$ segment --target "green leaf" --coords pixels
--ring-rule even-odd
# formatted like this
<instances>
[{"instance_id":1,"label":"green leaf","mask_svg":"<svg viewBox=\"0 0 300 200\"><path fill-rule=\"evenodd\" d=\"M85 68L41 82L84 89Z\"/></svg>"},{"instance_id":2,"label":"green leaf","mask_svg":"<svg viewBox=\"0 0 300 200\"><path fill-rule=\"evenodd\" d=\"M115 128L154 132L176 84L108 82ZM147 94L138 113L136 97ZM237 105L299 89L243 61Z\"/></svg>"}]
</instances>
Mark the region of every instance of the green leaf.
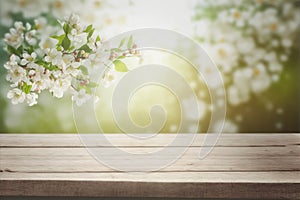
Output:
<instances>
[{"instance_id":1,"label":"green leaf","mask_svg":"<svg viewBox=\"0 0 300 200\"><path fill-rule=\"evenodd\" d=\"M84 45L79 48L79 50L83 50L87 53L91 53L92 52L92 48L91 50L87 44Z\"/></svg>"},{"instance_id":2,"label":"green leaf","mask_svg":"<svg viewBox=\"0 0 300 200\"><path fill-rule=\"evenodd\" d=\"M9 45L7 47L7 51L10 53L16 54L16 49L13 47Z\"/></svg>"},{"instance_id":3,"label":"green leaf","mask_svg":"<svg viewBox=\"0 0 300 200\"><path fill-rule=\"evenodd\" d=\"M17 52L20 56L23 52L23 46L21 46L17 49Z\"/></svg>"},{"instance_id":4,"label":"green leaf","mask_svg":"<svg viewBox=\"0 0 300 200\"><path fill-rule=\"evenodd\" d=\"M126 40L126 37L124 37L121 41L119 45L119 48L121 48L124 44Z\"/></svg>"},{"instance_id":5,"label":"green leaf","mask_svg":"<svg viewBox=\"0 0 300 200\"><path fill-rule=\"evenodd\" d=\"M61 34L63 35L57 36L53 35L55 36L49 36L52 38L58 40L58 43L55 45L60 46L61 45L65 37L65 34Z\"/></svg>"},{"instance_id":6,"label":"green leaf","mask_svg":"<svg viewBox=\"0 0 300 200\"><path fill-rule=\"evenodd\" d=\"M124 51L118 48L112 48L111 51L114 52L122 52Z\"/></svg>"},{"instance_id":7,"label":"green leaf","mask_svg":"<svg viewBox=\"0 0 300 200\"><path fill-rule=\"evenodd\" d=\"M93 34L95 30L92 25L91 25L87 26L87 28L83 31L87 33L88 33L87 39L89 39Z\"/></svg>"},{"instance_id":8,"label":"green leaf","mask_svg":"<svg viewBox=\"0 0 300 200\"><path fill-rule=\"evenodd\" d=\"M93 34L95 29L92 29L89 33L87 37L88 40Z\"/></svg>"},{"instance_id":9,"label":"green leaf","mask_svg":"<svg viewBox=\"0 0 300 200\"><path fill-rule=\"evenodd\" d=\"M98 35L96 39L96 42L101 41L101 39L99 35Z\"/></svg>"},{"instance_id":10,"label":"green leaf","mask_svg":"<svg viewBox=\"0 0 300 200\"><path fill-rule=\"evenodd\" d=\"M87 87L88 86L83 86L83 87L85 90L87 94L92 94L92 92L91 88Z\"/></svg>"},{"instance_id":11,"label":"green leaf","mask_svg":"<svg viewBox=\"0 0 300 200\"><path fill-rule=\"evenodd\" d=\"M12 54L14 54L18 56L22 56L21 55L23 52L23 47L21 46L17 49L16 49L13 47L9 45L7 47L7 51Z\"/></svg>"},{"instance_id":12,"label":"green leaf","mask_svg":"<svg viewBox=\"0 0 300 200\"><path fill-rule=\"evenodd\" d=\"M41 59L40 59L36 61L35 62L35 63L42 66L46 68L49 68L49 64Z\"/></svg>"},{"instance_id":13,"label":"green leaf","mask_svg":"<svg viewBox=\"0 0 300 200\"><path fill-rule=\"evenodd\" d=\"M63 46L64 50L68 50L70 48L71 42L69 38L66 36L68 35L66 35L62 42L62 48Z\"/></svg>"},{"instance_id":14,"label":"green leaf","mask_svg":"<svg viewBox=\"0 0 300 200\"><path fill-rule=\"evenodd\" d=\"M90 83L86 86L93 88L93 87L97 87L99 85L95 82L88 82Z\"/></svg>"},{"instance_id":15,"label":"green leaf","mask_svg":"<svg viewBox=\"0 0 300 200\"><path fill-rule=\"evenodd\" d=\"M57 44L57 49L56 47L57 51L62 51L62 47L58 45Z\"/></svg>"},{"instance_id":16,"label":"green leaf","mask_svg":"<svg viewBox=\"0 0 300 200\"><path fill-rule=\"evenodd\" d=\"M65 33L65 34L69 34L71 31L71 29L68 23L66 23L63 25L63 29Z\"/></svg>"},{"instance_id":17,"label":"green leaf","mask_svg":"<svg viewBox=\"0 0 300 200\"><path fill-rule=\"evenodd\" d=\"M32 87L32 85L27 85L24 81L24 85L22 87L22 91L27 94L29 94Z\"/></svg>"},{"instance_id":18,"label":"green leaf","mask_svg":"<svg viewBox=\"0 0 300 200\"><path fill-rule=\"evenodd\" d=\"M84 75L88 75L88 70L84 65L83 67L81 64L80 69Z\"/></svg>"},{"instance_id":19,"label":"green leaf","mask_svg":"<svg viewBox=\"0 0 300 200\"><path fill-rule=\"evenodd\" d=\"M71 46L69 49L69 51L73 51L75 48L75 46Z\"/></svg>"},{"instance_id":20,"label":"green leaf","mask_svg":"<svg viewBox=\"0 0 300 200\"><path fill-rule=\"evenodd\" d=\"M47 68L51 71L55 71L60 69L58 67L54 65L51 65Z\"/></svg>"},{"instance_id":21,"label":"green leaf","mask_svg":"<svg viewBox=\"0 0 300 200\"><path fill-rule=\"evenodd\" d=\"M34 47L32 46L30 46L26 49L24 50L26 51L30 54L34 52Z\"/></svg>"},{"instance_id":22,"label":"green leaf","mask_svg":"<svg viewBox=\"0 0 300 200\"><path fill-rule=\"evenodd\" d=\"M125 63L120 60L116 60L114 61L113 62L113 63L115 66L116 71L121 72L127 72L128 70L128 69Z\"/></svg>"},{"instance_id":23,"label":"green leaf","mask_svg":"<svg viewBox=\"0 0 300 200\"><path fill-rule=\"evenodd\" d=\"M132 48L133 44L133 36L131 35L128 41L127 46L128 49Z\"/></svg>"},{"instance_id":24,"label":"green leaf","mask_svg":"<svg viewBox=\"0 0 300 200\"><path fill-rule=\"evenodd\" d=\"M117 57L117 59L122 59L127 57L125 56L121 56Z\"/></svg>"},{"instance_id":25,"label":"green leaf","mask_svg":"<svg viewBox=\"0 0 300 200\"><path fill-rule=\"evenodd\" d=\"M88 33L94 28L92 27L94 26L91 25L87 26L87 28L83 31L87 33Z\"/></svg>"}]
</instances>

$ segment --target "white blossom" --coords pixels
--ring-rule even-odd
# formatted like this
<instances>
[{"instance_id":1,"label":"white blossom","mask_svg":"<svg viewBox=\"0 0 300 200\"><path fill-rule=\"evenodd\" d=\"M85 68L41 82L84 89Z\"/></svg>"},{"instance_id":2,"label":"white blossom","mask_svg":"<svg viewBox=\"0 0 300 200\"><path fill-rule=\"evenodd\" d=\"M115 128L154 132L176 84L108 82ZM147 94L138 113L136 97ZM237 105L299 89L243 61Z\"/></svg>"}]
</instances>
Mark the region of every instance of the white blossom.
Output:
<instances>
[{"instance_id":1,"label":"white blossom","mask_svg":"<svg viewBox=\"0 0 300 200\"><path fill-rule=\"evenodd\" d=\"M62 64L62 52L58 51L54 48L50 49L46 49L46 52L45 61L48 62L52 63L54 65L58 65Z\"/></svg>"},{"instance_id":2,"label":"white blossom","mask_svg":"<svg viewBox=\"0 0 300 200\"><path fill-rule=\"evenodd\" d=\"M26 97L25 93L21 90L17 88L13 88L15 89L10 90L7 95L7 98L11 99L12 104L14 104L23 103Z\"/></svg>"},{"instance_id":3,"label":"white blossom","mask_svg":"<svg viewBox=\"0 0 300 200\"><path fill-rule=\"evenodd\" d=\"M11 28L10 31L10 33L6 33L4 37L4 41L9 45L17 49L18 48L20 47L23 42L24 38L24 36L23 32L19 32L15 29Z\"/></svg>"},{"instance_id":4,"label":"white blossom","mask_svg":"<svg viewBox=\"0 0 300 200\"><path fill-rule=\"evenodd\" d=\"M10 71L9 69L6 77L6 79L9 81L14 83L18 83L22 81L27 81L26 72L27 71L23 68L17 65L15 66L11 66Z\"/></svg>"},{"instance_id":5,"label":"white blossom","mask_svg":"<svg viewBox=\"0 0 300 200\"><path fill-rule=\"evenodd\" d=\"M83 89L82 89L78 92L76 91L72 97L72 100L76 102L75 103L78 105L76 106L81 106L83 104L91 98L91 95L87 94L85 90Z\"/></svg>"},{"instance_id":6,"label":"white blossom","mask_svg":"<svg viewBox=\"0 0 300 200\"><path fill-rule=\"evenodd\" d=\"M65 78L57 79L57 80L51 83L51 87L49 91L52 92L53 96L58 98L62 98L64 94L64 92L68 90L71 85L71 77L67 77Z\"/></svg>"},{"instance_id":7,"label":"white blossom","mask_svg":"<svg viewBox=\"0 0 300 200\"><path fill-rule=\"evenodd\" d=\"M11 69L18 66L18 61L19 63L20 58L14 54L13 53L10 57L9 61L4 64L4 68L8 70L12 70Z\"/></svg>"},{"instance_id":8,"label":"white blossom","mask_svg":"<svg viewBox=\"0 0 300 200\"><path fill-rule=\"evenodd\" d=\"M21 33L22 32L26 29L25 28L22 22L18 21L14 23L14 26L16 31Z\"/></svg>"},{"instance_id":9,"label":"white blossom","mask_svg":"<svg viewBox=\"0 0 300 200\"><path fill-rule=\"evenodd\" d=\"M36 93L29 93L31 94L26 94L26 102L29 106L33 106L33 105L37 104L37 100L38 96Z\"/></svg>"},{"instance_id":10,"label":"white blossom","mask_svg":"<svg viewBox=\"0 0 300 200\"><path fill-rule=\"evenodd\" d=\"M229 104L237 106L250 100L252 95L261 94L271 87L272 83L279 81L282 70L283 72L284 62L288 61L296 36L299 31L300 17L299 7L294 6L294 2L265 0L252 2L235 0L232 1L220 0L211 1L201 0L196 10L200 13L211 12L217 16L215 18L205 14L196 21L196 36L212 59L217 65L222 74L225 81L225 85Z\"/></svg>"},{"instance_id":11,"label":"white blossom","mask_svg":"<svg viewBox=\"0 0 300 200\"><path fill-rule=\"evenodd\" d=\"M83 32L84 33L78 33L73 31L72 33L72 30L70 34L68 34L68 37L73 44L75 48L79 48L85 44L87 43L87 33ZM73 30L75 30L74 28Z\"/></svg>"},{"instance_id":12,"label":"white blossom","mask_svg":"<svg viewBox=\"0 0 300 200\"><path fill-rule=\"evenodd\" d=\"M105 88L107 88L111 86L117 81L118 75L116 71L112 69L110 70L107 71L107 73L106 71L102 80L102 83Z\"/></svg>"},{"instance_id":13,"label":"white blossom","mask_svg":"<svg viewBox=\"0 0 300 200\"><path fill-rule=\"evenodd\" d=\"M228 73L232 71L233 68L237 65L238 59L238 55L236 49L232 44L228 43L221 43L211 46L212 49L210 50L211 54L210 54L217 65L222 69L224 73Z\"/></svg>"},{"instance_id":14,"label":"white blossom","mask_svg":"<svg viewBox=\"0 0 300 200\"><path fill-rule=\"evenodd\" d=\"M37 56L35 52L34 52L30 54L26 53L25 53L21 56L23 56L23 58L20 63L22 65L26 65L33 62L36 58Z\"/></svg>"},{"instance_id":15,"label":"white blossom","mask_svg":"<svg viewBox=\"0 0 300 200\"><path fill-rule=\"evenodd\" d=\"M70 23L71 27L75 27L79 25L80 23L80 21L79 16L73 13L66 19L69 23Z\"/></svg>"},{"instance_id":16,"label":"white blossom","mask_svg":"<svg viewBox=\"0 0 300 200\"><path fill-rule=\"evenodd\" d=\"M260 93L268 89L271 84L271 78L266 70L266 67L262 64L261 63L257 65L253 70L252 80L250 84L251 84L251 88L254 94L255 93Z\"/></svg>"},{"instance_id":17,"label":"white blossom","mask_svg":"<svg viewBox=\"0 0 300 200\"><path fill-rule=\"evenodd\" d=\"M47 21L42 21L46 18L36 19L34 27L27 22L25 28L22 22L16 22L14 25L6 35L4 40L6 44L12 46L7 48L8 53L12 54L9 60L3 65L7 71L6 78L14 89L9 92L8 97L12 100L14 104L25 102L30 106L37 104L37 100L41 91L48 90L55 98L62 98L67 91L74 92L73 99L79 106L91 96L85 92L91 90L91 88L96 87L95 83L90 81L94 75L91 69L95 70L94 65L105 67L103 63L107 62L103 57L108 54L104 52L103 44L96 38L100 38L94 32L93 25L86 26L81 23L77 15L72 14L66 21L60 23L60 29L48 29ZM47 41L47 40L58 40L58 42L49 44L52 47L48 48ZM107 76L107 83L112 81L111 76ZM80 48L83 47L91 46L88 50ZM79 88L84 88L84 90L76 91ZM66 39L69 44L65 45ZM22 45L23 48L16 49ZM41 41L38 45L36 41ZM112 50L107 49L109 53ZM49 37L55 35L56 37Z\"/></svg>"},{"instance_id":18,"label":"white blossom","mask_svg":"<svg viewBox=\"0 0 300 200\"><path fill-rule=\"evenodd\" d=\"M25 35L25 38L28 43L33 46L36 45L37 41L35 37L36 33L36 30L30 30L32 31L28 31Z\"/></svg>"}]
</instances>

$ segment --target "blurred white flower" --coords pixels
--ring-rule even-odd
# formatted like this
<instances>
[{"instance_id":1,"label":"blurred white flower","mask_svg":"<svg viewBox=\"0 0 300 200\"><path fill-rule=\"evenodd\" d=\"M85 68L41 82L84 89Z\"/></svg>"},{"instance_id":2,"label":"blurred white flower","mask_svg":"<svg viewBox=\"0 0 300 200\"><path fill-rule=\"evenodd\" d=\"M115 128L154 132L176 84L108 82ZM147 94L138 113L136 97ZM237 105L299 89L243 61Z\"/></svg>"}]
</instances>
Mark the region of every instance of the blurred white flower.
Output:
<instances>
[{"instance_id":1,"label":"blurred white flower","mask_svg":"<svg viewBox=\"0 0 300 200\"><path fill-rule=\"evenodd\" d=\"M20 33L24 32L25 28L22 22L18 21L14 23L15 30Z\"/></svg>"},{"instance_id":2,"label":"blurred white flower","mask_svg":"<svg viewBox=\"0 0 300 200\"><path fill-rule=\"evenodd\" d=\"M222 132L225 133L237 133L239 130L238 125L232 121L230 120L224 120L226 121L219 120L221 121L217 121L214 125L213 123L212 131L216 131L219 130L220 127L223 127Z\"/></svg>"},{"instance_id":3,"label":"blurred white flower","mask_svg":"<svg viewBox=\"0 0 300 200\"><path fill-rule=\"evenodd\" d=\"M53 95L54 97L61 98L63 97L64 92L68 90L71 85L71 81L72 81L71 77L65 77L67 78L62 78L58 79L53 82L51 82L50 90L49 90Z\"/></svg>"},{"instance_id":4,"label":"blurred white flower","mask_svg":"<svg viewBox=\"0 0 300 200\"><path fill-rule=\"evenodd\" d=\"M87 94L85 90L83 89L81 89L78 93L76 90L72 97L72 100L75 101L75 102L77 106L81 106L83 104L91 98L91 95Z\"/></svg>"},{"instance_id":5,"label":"blurred white flower","mask_svg":"<svg viewBox=\"0 0 300 200\"><path fill-rule=\"evenodd\" d=\"M118 77L118 72L117 72L113 69L109 69L111 70L106 71L103 78L102 79L103 86L107 88L111 86L117 81Z\"/></svg>"},{"instance_id":6,"label":"blurred white flower","mask_svg":"<svg viewBox=\"0 0 300 200\"><path fill-rule=\"evenodd\" d=\"M67 18L66 17L66 21L68 21L68 22L71 26L72 27L76 27L80 25L80 21L79 16L73 13Z\"/></svg>"},{"instance_id":7,"label":"blurred white flower","mask_svg":"<svg viewBox=\"0 0 300 200\"><path fill-rule=\"evenodd\" d=\"M227 21L234 24L238 27L242 27L245 26L246 21L249 19L249 14L246 12L241 11L235 8L233 8L229 10L229 15L227 16L222 16L224 17L223 19L229 20Z\"/></svg>"},{"instance_id":8,"label":"blurred white flower","mask_svg":"<svg viewBox=\"0 0 300 200\"><path fill-rule=\"evenodd\" d=\"M225 81L225 85L229 104L237 106L250 100L252 94L261 94L270 88L271 84L278 81L283 70L283 65L289 58L291 50L300 27L300 10L293 1L274 1L270 0L258 1L253 2L249 1L234 0L230 1L218 0L213 1L200 0L196 10L196 26L195 30L196 37L210 56L217 65L221 72Z\"/></svg>"},{"instance_id":9,"label":"blurred white flower","mask_svg":"<svg viewBox=\"0 0 300 200\"><path fill-rule=\"evenodd\" d=\"M239 53L246 55L254 51L255 49L255 43L253 38L249 37L250 38L245 38L238 41L237 44L237 49Z\"/></svg>"},{"instance_id":10,"label":"blurred white flower","mask_svg":"<svg viewBox=\"0 0 300 200\"><path fill-rule=\"evenodd\" d=\"M102 46L97 48L95 53L90 55L89 54L89 58L88 60L84 60L86 67L87 66L93 66L98 67L102 65L103 63L109 59L110 55L109 53L105 52L105 50Z\"/></svg>"},{"instance_id":11,"label":"blurred white flower","mask_svg":"<svg viewBox=\"0 0 300 200\"><path fill-rule=\"evenodd\" d=\"M33 105L37 104L37 100L38 96L36 93L29 93L31 94L26 94L26 102L29 106L33 106Z\"/></svg>"},{"instance_id":12,"label":"blurred white flower","mask_svg":"<svg viewBox=\"0 0 300 200\"><path fill-rule=\"evenodd\" d=\"M225 123L223 128L223 132L226 133L238 133L239 129L237 124L230 120L225 120Z\"/></svg>"},{"instance_id":13,"label":"blurred white flower","mask_svg":"<svg viewBox=\"0 0 300 200\"><path fill-rule=\"evenodd\" d=\"M211 50L209 50L211 57L212 55L213 60L221 69L224 73L228 73L232 71L235 66L236 68L236 66L238 62L238 54L235 47L232 44L228 43L218 43L216 44L211 46Z\"/></svg>"},{"instance_id":14,"label":"blurred white flower","mask_svg":"<svg viewBox=\"0 0 300 200\"><path fill-rule=\"evenodd\" d=\"M82 46L87 43L87 33L79 33L74 31L72 31L76 29L73 29L69 35L68 33L68 37L76 49L81 47Z\"/></svg>"},{"instance_id":15,"label":"blurred white flower","mask_svg":"<svg viewBox=\"0 0 300 200\"><path fill-rule=\"evenodd\" d=\"M250 98L249 91L248 87L246 90L246 88L238 87L234 85L233 85L228 88L228 102L232 105L239 105L239 104L247 102Z\"/></svg>"},{"instance_id":16,"label":"blurred white flower","mask_svg":"<svg viewBox=\"0 0 300 200\"><path fill-rule=\"evenodd\" d=\"M251 83L250 81L252 92L255 93L260 93L268 89L271 84L271 78L266 70L266 67L261 63L258 64L258 65L254 67L252 77Z\"/></svg>"},{"instance_id":17,"label":"blurred white flower","mask_svg":"<svg viewBox=\"0 0 300 200\"><path fill-rule=\"evenodd\" d=\"M14 104L23 103L26 97L25 93L19 89L17 88L13 88L15 89L10 90L7 95L7 98L10 99L11 99L12 104Z\"/></svg>"}]
</instances>

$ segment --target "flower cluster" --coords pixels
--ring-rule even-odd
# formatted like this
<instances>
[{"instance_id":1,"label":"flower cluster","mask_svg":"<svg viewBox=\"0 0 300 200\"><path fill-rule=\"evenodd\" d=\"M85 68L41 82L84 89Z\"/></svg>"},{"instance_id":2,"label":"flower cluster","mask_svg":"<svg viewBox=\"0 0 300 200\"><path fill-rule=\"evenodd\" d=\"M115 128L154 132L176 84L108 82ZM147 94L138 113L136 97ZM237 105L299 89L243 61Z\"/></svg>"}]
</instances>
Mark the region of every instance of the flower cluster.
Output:
<instances>
[{"instance_id":1,"label":"flower cluster","mask_svg":"<svg viewBox=\"0 0 300 200\"><path fill-rule=\"evenodd\" d=\"M88 24L93 24L96 29L101 30L101 35L104 39L108 38L124 29L124 24L126 21L126 17L128 10L123 8L132 4L130 0L121 1L91 0L71 0L73 1L65 0L0 0L0 24L6 27L10 27L17 18L17 20L24 19L39 19L40 21L44 21L50 16L57 19L61 19L65 16L67 16L73 13L78 13L81 20ZM50 23L54 22L52 19Z\"/></svg>"},{"instance_id":2,"label":"flower cluster","mask_svg":"<svg viewBox=\"0 0 300 200\"><path fill-rule=\"evenodd\" d=\"M43 91L48 90L54 97L59 98L63 97L66 92L71 92L73 101L75 101L77 105L81 105L91 98L93 88L97 86L97 83L91 81L89 71L94 68L110 66L110 62L114 64L114 71L123 72L128 71L127 67L121 60L124 58L138 54L138 52L131 36L128 40L126 49L122 48L126 38L122 40L118 48L107 49L100 37L95 31L92 25L87 26L81 23L77 15L72 15L61 23L56 35L51 36L51 40L56 41L55 46L48 48L47 45L40 45L42 36L39 31L39 23L32 24L19 22L15 23L13 28L6 34L4 40L7 46L7 50L10 55L10 60L3 65L7 71L7 81L11 82L12 89L8 92L7 97L15 104L26 102L29 106L36 105L39 94Z\"/></svg>"},{"instance_id":3,"label":"flower cluster","mask_svg":"<svg viewBox=\"0 0 300 200\"><path fill-rule=\"evenodd\" d=\"M219 0L212 1L204 0L197 1L196 12L194 17L195 29L195 37L204 48L218 67L223 77L225 85L227 100L230 106L238 106L250 101L253 96L261 95L265 92L274 84L280 80L285 64L289 59L296 40L300 30L300 8L296 6L299 1L269 0L260 1L234 0L229 1ZM237 132L237 126L234 121L241 122L234 119L226 132ZM219 105L224 107L224 104Z\"/></svg>"},{"instance_id":4,"label":"flower cluster","mask_svg":"<svg viewBox=\"0 0 300 200\"><path fill-rule=\"evenodd\" d=\"M295 38L299 32L300 18L300 9L294 6L295 1L286 1L282 0L274 1L270 0L262 1L255 1L239 0L225 1L221 0L211 1L202 0L197 7L195 19L197 27L196 37L202 44L219 68L224 76L225 83L228 87L227 92L230 105L238 105L246 102L250 100L252 94L260 94L265 91L271 86L273 82L277 82L280 78L284 63L288 60Z\"/></svg>"}]
</instances>

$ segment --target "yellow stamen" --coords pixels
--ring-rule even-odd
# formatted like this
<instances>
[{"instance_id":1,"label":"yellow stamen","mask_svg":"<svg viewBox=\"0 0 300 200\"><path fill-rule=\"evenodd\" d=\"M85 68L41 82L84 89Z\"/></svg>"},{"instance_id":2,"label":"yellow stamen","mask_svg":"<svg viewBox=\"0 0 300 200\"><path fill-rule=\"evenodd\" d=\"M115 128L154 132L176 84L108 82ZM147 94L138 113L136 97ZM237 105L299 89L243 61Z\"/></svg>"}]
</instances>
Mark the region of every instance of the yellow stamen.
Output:
<instances>
[{"instance_id":1,"label":"yellow stamen","mask_svg":"<svg viewBox=\"0 0 300 200\"><path fill-rule=\"evenodd\" d=\"M237 11L233 13L234 18L239 19L241 16L240 12Z\"/></svg>"},{"instance_id":2,"label":"yellow stamen","mask_svg":"<svg viewBox=\"0 0 300 200\"><path fill-rule=\"evenodd\" d=\"M19 3L20 7L25 7L27 4L26 0L20 0Z\"/></svg>"},{"instance_id":3,"label":"yellow stamen","mask_svg":"<svg viewBox=\"0 0 300 200\"><path fill-rule=\"evenodd\" d=\"M221 49L220 50L219 48L218 53L221 57L225 57L227 55L225 50Z\"/></svg>"},{"instance_id":4,"label":"yellow stamen","mask_svg":"<svg viewBox=\"0 0 300 200\"><path fill-rule=\"evenodd\" d=\"M112 23L112 19L111 18L107 18L105 21L105 22L107 25L111 25Z\"/></svg>"},{"instance_id":5,"label":"yellow stamen","mask_svg":"<svg viewBox=\"0 0 300 200\"><path fill-rule=\"evenodd\" d=\"M271 31L276 31L277 29L277 24L276 23L272 23L270 26Z\"/></svg>"},{"instance_id":6,"label":"yellow stamen","mask_svg":"<svg viewBox=\"0 0 300 200\"><path fill-rule=\"evenodd\" d=\"M97 7L101 7L102 3L100 1L96 0L95 2L94 0L94 5Z\"/></svg>"},{"instance_id":7,"label":"yellow stamen","mask_svg":"<svg viewBox=\"0 0 300 200\"><path fill-rule=\"evenodd\" d=\"M260 70L256 68L256 70L255 68L253 72L255 76L258 76L260 74Z\"/></svg>"},{"instance_id":8,"label":"yellow stamen","mask_svg":"<svg viewBox=\"0 0 300 200\"><path fill-rule=\"evenodd\" d=\"M61 1L57 1L54 3L54 7L58 8L62 8L63 7L63 3Z\"/></svg>"}]
</instances>

